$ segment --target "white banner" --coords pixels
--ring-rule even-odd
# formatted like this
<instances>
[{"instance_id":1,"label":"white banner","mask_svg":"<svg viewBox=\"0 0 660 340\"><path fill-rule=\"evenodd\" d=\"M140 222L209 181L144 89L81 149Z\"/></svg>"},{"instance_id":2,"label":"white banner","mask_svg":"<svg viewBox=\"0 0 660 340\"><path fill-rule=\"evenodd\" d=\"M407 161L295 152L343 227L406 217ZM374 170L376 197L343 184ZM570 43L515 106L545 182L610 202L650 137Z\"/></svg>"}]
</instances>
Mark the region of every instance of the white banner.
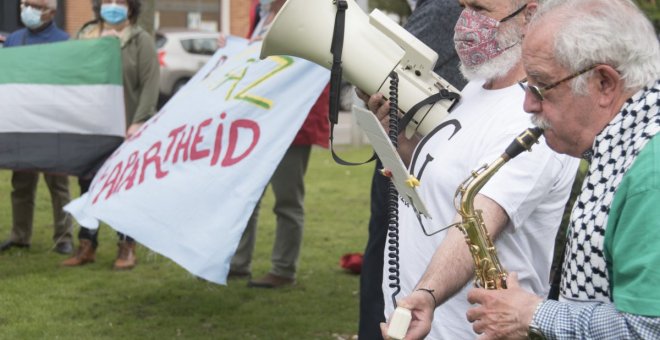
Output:
<instances>
[{"instance_id":1,"label":"white banner","mask_svg":"<svg viewBox=\"0 0 660 340\"><path fill-rule=\"evenodd\" d=\"M159 113L146 123L135 137L127 141L109 158L95 177L89 192L65 207L83 225L94 228L102 221L155 251L173 260L195 275L216 283L225 284L231 258L254 207L276 167L329 79L329 71L304 60L291 57L271 57L259 61L260 42L247 45L247 40L231 37L226 47L218 51L190 82L173 97Z\"/></svg>"}]
</instances>

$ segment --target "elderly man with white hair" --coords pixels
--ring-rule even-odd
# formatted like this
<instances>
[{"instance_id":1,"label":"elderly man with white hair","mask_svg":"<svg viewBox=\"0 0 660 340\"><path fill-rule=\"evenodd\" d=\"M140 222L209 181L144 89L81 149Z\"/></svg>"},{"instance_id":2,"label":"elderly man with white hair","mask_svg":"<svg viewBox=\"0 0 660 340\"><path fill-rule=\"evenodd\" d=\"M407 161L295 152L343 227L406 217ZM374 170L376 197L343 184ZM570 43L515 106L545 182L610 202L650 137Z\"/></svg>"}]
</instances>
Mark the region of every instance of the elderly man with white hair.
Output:
<instances>
[{"instance_id":1,"label":"elderly man with white hair","mask_svg":"<svg viewBox=\"0 0 660 340\"><path fill-rule=\"evenodd\" d=\"M63 41L69 39L69 35L57 27L53 20L57 9L57 0L22 0L21 5L21 20L26 27L18 30L9 35L4 43L4 47L10 47ZM0 244L0 252L16 247L21 248L26 248L30 246L33 224L33 218L35 202L35 194L40 173L27 171L13 171L12 176L12 191L11 195L13 223L10 238ZM70 201L68 177L60 175L44 174L45 179L51 194L54 222L54 233L55 251L62 254L68 254L72 252L72 221L70 215L61 209Z\"/></svg>"},{"instance_id":2,"label":"elderly man with white hair","mask_svg":"<svg viewBox=\"0 0 660 340\"><path fill-rule=\"evenodd\" d=\"M509 289L496 291L473 289L467 299L480 305L469 310L466 316L482 339L521 339L531 336L552 339L660 339L660 269L660 137L655 136L660 132L660 48L652 25L631 0L553 0L542 7L530 25L523 44L523 64L528 77L521 85L526 91L525 110L532 114L533 122L544 129L548 146L559 153L590 159L590 168L573 210L562 272L559 301L546 300L518 286L514 280L509 280Z\"/></svg>"}]
</instances>

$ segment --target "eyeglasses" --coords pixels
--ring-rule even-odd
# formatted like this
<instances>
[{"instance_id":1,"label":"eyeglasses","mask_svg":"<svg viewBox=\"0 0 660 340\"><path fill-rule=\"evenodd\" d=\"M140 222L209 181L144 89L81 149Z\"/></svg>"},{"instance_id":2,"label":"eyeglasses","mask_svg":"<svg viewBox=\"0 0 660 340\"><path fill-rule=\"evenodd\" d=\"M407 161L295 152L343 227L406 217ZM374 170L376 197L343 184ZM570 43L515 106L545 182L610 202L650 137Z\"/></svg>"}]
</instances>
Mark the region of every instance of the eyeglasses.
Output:
<instances>
[{"instance_id":1,"label":"eyeglasses","mask_svg":"<svg viewBox=\"0 0 660 340\"><path fill-rule=\"evenodd\" d=\"M588 67L556 82L546 86L540 88L537 86L525 84L527 80L526 78L518 82L519 86L525 91L529 90L533 94L537 100L542 101L544 100L544 93L554 88L563 83L579 76L595 68L599 64L595 64Z\"/></svg>"}]
</instances>

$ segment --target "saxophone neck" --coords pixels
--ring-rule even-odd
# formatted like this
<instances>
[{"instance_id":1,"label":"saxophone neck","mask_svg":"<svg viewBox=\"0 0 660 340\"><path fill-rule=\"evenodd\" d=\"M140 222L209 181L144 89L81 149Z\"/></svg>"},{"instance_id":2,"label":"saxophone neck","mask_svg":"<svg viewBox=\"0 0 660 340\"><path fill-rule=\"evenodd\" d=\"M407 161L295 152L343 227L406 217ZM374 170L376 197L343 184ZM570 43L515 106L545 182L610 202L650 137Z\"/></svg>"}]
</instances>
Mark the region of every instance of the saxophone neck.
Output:
<instances>
[{"instance_id":1,"label":"saxophone neck","mask_svg":"<svg viewBox=\"0 0 660 340\"><path fill-rule=\"evenodd\" d=\"M479 191L504 164L524 151L531 151L532 146L537 143L543 132L542 128L535 127L526 130L513 140L500 157L488 166L484 166L473 172L462 184L457 191L455 197L455 204L458 211L462 216L470 216L474 211L474 199Z\"/></svg>"},{"instance_id":2,"label":"saxophone neck","mask_svg":"<svg viewBox=\"0 0 660 340\"><path fill-rule=\"evenodd\" d=\"M472 172L471 176L462 184L456 195L461 197L457 209L460 215L465 217L474 214L474 200L477 194L481 189L490 179L509 159L503 155L489 165Z\"/></svg>"}]
</instances>

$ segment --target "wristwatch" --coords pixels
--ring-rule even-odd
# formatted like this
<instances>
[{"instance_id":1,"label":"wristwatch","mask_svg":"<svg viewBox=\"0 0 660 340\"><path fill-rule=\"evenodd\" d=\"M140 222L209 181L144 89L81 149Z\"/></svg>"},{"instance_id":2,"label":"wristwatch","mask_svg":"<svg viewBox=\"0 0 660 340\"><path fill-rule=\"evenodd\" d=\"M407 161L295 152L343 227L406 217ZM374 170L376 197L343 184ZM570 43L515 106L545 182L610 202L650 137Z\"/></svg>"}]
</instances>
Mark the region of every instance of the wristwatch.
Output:
<instances>
[{"instance_id":1,"label":"wristwatch","mask_svg":"<svg viewBox=\"0 0 660 340\"><path fill-rule=\"evenodd\" d=\"M528 339L531 340L546 340L546 338L539 327L532 322L529 326L528 331Z\"/></svg>"},{"instance_id":2,"label":"wristwatch","mask_svg":"<svg viewBox=\"0 0 660 340\"><path fill-rule=\"evenodd\" d=\"M537 304L534 312L532 316L532 320L529 325L528 328L528 333L527 335L529 340L546 340L545 336L542 332L539 326L534 322L534 318L543 304L543 300Z\"/></svg>"}]
</instances>

